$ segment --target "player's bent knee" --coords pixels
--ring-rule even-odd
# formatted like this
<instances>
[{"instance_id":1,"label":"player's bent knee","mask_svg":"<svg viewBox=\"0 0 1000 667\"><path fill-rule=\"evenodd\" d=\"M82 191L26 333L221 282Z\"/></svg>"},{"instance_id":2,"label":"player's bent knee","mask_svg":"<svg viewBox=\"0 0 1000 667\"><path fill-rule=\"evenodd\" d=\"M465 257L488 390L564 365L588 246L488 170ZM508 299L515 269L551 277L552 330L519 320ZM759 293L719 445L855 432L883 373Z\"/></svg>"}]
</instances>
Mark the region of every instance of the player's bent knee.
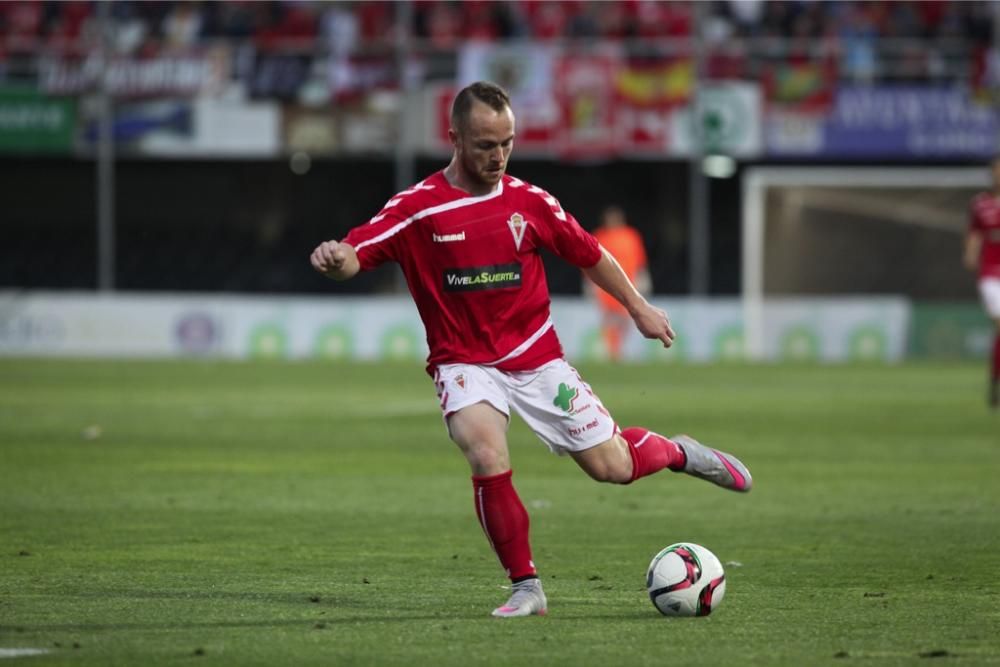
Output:
<instances>
[{"instance_id":1,"label":"player's bent knee","mask_svg":"<svg viewBox=\"0 0 1000 667\"><path fill-rule=\"evenodd\" d=\"M591 449L573 453L574 461L593 479L599 482L617 484L629 484L632 480L632 464L631 457L616 437Z\"/></svg>"},{"instance_id":2,"label":"player's bent knee","mask_svg":"<svg viewBox=\"0 0 1000 667\"><path fill-rule=\"evenodd\" d=\"M505 472L510 469L510 460L505 438L493 436L452 438L459 448L469 464L474 475L493 475Z\"/></svg>"},{"instance_id":3,"label":"player's bent knee","mask_svg":"<svg viewBox=\"0 0 1000 667\"><path fill-rule=\"evenodd\" d=\"M633 481L631 461L627 466L620 464L616 465L610 472L606 481L610 483L623 485L631 483Z\"/></svg>"},{"instance_id":4,"label":"player's bent knee","mask_svg":"<svg viewBox=\"0 0 1000 667\"><path fill-rule=\"evenodd\" d=\"M606 466L605 467L585 468L585 470L590 477L596 481L603 483L620 484L627 484L632 481L630 471L626 472L616 467Z\"/></svg>"},{"instance_id":5,"label":"player's bent knee","mask_svg":"<svg viewBox=\"0 0 1000 667\"><path fill-rule=\"evenodd\" d=\"M500 474L510 468L509 457L505 451L486 446L477 448L462 449L470 466L475 474L486 475Z\"/></svg>"}]
</instances>

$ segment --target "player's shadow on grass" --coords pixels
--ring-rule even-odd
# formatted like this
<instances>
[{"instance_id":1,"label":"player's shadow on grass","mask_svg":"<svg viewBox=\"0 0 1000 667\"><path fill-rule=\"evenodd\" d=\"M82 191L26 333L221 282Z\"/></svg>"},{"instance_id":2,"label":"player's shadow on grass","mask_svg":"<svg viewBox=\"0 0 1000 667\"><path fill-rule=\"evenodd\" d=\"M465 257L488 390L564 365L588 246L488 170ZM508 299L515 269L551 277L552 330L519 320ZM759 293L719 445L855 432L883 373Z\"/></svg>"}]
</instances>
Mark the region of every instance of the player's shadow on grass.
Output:
<instances>
[{"instance_id":1,"label":"player's shadow on grass","mask_svg":"<svg viewBox=\"0 0 1000 667\"><path fill-rule=\"evenodd\" d=\"M119 590L82 591L61 594L65 598L103 599L112 598L141 600L220 601L254 602L296 605L341 606L356 607L366 605L363 596L326 595L322 593L294 592L228 591L157 590L119 589Z\"/></svg>"},{"instance_id":2,"label":"player's shadow on grass","mask_svg":"<svg viewBox=\"0 0 1000 667\"><path fill-rule=\"evenodd\" d=\"M466 605L428 615L425 609L377 609L370 596L325 595L296 592L151 590L118 589L120 590L84 591L64 595L64 597L132 600L139 603L143 600L166 600L199 604L217 602L224 606L229 602L281 605L286 613L290 607L303 614L301 618L233 621L139 622L26 624L10 623L0 626L0 636L28 632L94 632L178 630L299 627L320 630L347 624L366 623L407 623L425 621L483 621L491 623L511 622L490 618L488 604L471 609ZM569 600L563 605L552 607L546 619L534 619L539 622L617 621L650 619L657 622L661 617L657 614L638 610L626 613L607 613L600 604ZM217 615L221 610L216 608L212 615ZM305 615L314 610L315 615Z\"/></svg>"},{"instance_id":3,"label":"player's shadow on grass","mask_svg":"<svg viewBox=\"0 0 1000 667\"><path fill-rule=\"evenodd\" d=\"M368 621L381 623L400 622L455 620L454 617L440 616L431 616L354 615L340 618L317 618L252 620L242 621L178 622L174 623L166 622L80 623L32 624L16 624L0 628L0 637L17 634L53 632L106 632L191 630L196 629L286 628L299 627L305 630L329 628L340 625L355 624Z\"/></svg>"},{"instance_id":4,"label":"player's shadow on grass","mask_svg":"<svg viewBox=\"0 0 1000 667\"><path fill-rule=\"evenodd\" d=\"M444 621L451 622L473 621L500 625L512 622L507 619L495 619L480 612L474 615L422 614L410 614L387 613L379 614L352 615L341 617L302 618L298 619L159 623L155 622L87 623L28 624L0 627L0 636L28 633L65 632L110 632L212 629L292 628L297 627L307 630L331 629L337 626L369 622L383 624L387 623L438 622ZM625 620L662 622L662 617L644 611L626 614L597 614L575 613L562 616L556 612L550 612L545 618L518 620L513 622L551 623L605 620L619 622Z\"/></svg>"}]
</instances>

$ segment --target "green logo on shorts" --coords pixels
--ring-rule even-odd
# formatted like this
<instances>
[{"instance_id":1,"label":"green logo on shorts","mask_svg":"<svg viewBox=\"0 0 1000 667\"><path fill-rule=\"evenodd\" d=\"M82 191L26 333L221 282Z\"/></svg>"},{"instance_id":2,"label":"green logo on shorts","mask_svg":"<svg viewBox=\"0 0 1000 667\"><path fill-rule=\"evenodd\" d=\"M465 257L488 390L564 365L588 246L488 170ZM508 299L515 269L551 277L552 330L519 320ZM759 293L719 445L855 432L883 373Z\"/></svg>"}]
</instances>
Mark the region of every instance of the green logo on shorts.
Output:
<instances>
[{"instance_id":1,"label":"green logo on shorts","mask_svg":"<svg viewBox=\"0 0 1000 667\"><path fill-rule=\"evenodd\" d=\"M579 393L576 387L570 387L564 383L560 383L557 396L553 399L553 404L559 407L566 412L571 414L575 412L573 404L578 396Z\"/></svg>"}]
</instances>

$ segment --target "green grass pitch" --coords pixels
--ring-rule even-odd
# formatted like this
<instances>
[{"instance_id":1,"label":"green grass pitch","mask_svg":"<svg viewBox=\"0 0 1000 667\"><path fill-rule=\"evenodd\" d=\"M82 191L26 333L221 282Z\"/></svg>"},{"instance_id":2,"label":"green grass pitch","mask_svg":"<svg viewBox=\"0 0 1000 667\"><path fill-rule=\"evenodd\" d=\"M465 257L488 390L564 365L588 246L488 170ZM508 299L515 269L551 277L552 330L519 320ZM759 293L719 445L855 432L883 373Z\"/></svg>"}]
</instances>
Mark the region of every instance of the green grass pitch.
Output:
<instances>
[{"instance_id":1,"label":"green grass pitch","mask_svg":"<svg viewBox=\"0 0 1000 667\"><path fill-rule=\"evenodd\" d=\"M980 365L824 366L580 366L581 371L622 425L643 425L665 433L687 432L740 456L755 474L755 490L745 497L669 471L624 488L591 482L568 458L552 456L516 418L510 436L516 484L531 514L534 552L549 595L549 616L498 621L488 613L506 598L503 575L476 521L466 463L445 435L431 381L417 365L0 360L0 649L41 648L51 652L11 663L91 665L887 665L1000 663L1000 416L984 406L985 372ZM691 540L711 548L727 566L727 596L710 618L669 620L656 613L644 592L644 568L661 546Z\"/></svg>"}]
</instances>

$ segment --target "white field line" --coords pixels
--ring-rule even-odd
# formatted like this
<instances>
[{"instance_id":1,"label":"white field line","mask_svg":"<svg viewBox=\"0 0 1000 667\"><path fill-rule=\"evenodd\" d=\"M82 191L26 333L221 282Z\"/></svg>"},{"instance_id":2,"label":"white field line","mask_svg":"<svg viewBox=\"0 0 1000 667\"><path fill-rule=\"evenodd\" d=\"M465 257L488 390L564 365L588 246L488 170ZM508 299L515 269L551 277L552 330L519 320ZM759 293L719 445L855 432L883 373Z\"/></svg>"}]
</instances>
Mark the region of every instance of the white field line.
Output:
<instances>
[{"instance_id":1,"label":"white field line","mask_svg":"<svg viewBox=\"0 0 1000 667\"><path fill-rule=\"evenodd\" d=\"M397 401L382 403L368 403L344 402L336 405L339 419L403 418L412 416L440 414L440 406L432 400L420 400L418 401ZM208 405L195 407L189 414L198 419L211 419L238 414L248 420L269 420L287 414L291 408L282 405L272 406L263 405L255 407L252 411L238 410L227 408L216 408Z\"/></svg>"},{"instance_id":2,"label":"white field line","mask_svg":"<svg viewBox=\"0 0 1000 667\"><path fill-rule=\"evenodd\" d=\"M32 648L0 648L0 659L40 655L46 654L50 652L48 649Z\"/></svg>"},{"instance_id":3,"label":"white field line","mask_svg":"<svg viewBox=\"0 0 1000 667\"><path fill-rule=\"evenodd\" d=\"M407 402L392 402L383 404L349 405L339 417L404 417L428 414L440 413L440 408L435 402L421 401Z\"/></svg>"}]
</instances>

